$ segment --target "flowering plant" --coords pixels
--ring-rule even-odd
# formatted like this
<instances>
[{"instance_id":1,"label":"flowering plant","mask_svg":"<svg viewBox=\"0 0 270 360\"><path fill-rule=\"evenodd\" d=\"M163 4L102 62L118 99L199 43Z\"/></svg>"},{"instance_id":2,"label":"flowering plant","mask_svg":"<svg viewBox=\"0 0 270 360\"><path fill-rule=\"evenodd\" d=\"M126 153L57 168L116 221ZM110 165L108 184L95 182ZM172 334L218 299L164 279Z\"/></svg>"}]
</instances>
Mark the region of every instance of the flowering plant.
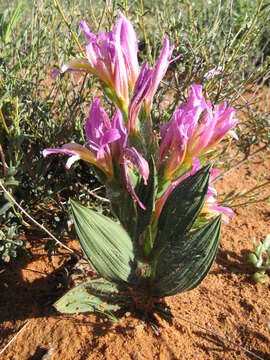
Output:
<instances>
[{"instance_id":1,"label":"flowering plant","mask_svg":"<svg viewBox=\"0 0 270 360\"><path fill-rule=\"evenodd\" d=\"M176 109L170 121L158 129L151 119L152 100L172 59L173 48L166 37L159 59L152 69L145 61L140 70L137 58L138 41L131 23L120 13L112 32L92 34L83 20L80 25L88 41L85 47L86 58L73 60L62 66L61 71L83 71L93 74L99 78L105 93L114 104L115 110L112 120L101 106L100 98L95 98L88 115L85 126L86 144L68 143L59 148L44 149L43 155L60 154L69 156L65 167L70 168L76 160L85 160L93 166L100 181L105 185L117 222L71 200L76 232L86 257L101 278L86 281L71 290L55 303L57 311L68 313L93 311L110 313L132 306L148 315L156 311L165 316L171 313L160 298L193 289L201 282L208 272L215 257L218 247L221 219L227 222L233 211L218 205L216 191L211 184L217 173L210 163L214 153L214 147L226 134L236 137L232 129L237 123L234 110L225 103L213 105L209 102L201 84L193 84L187 102Z\"/></svg>"}]
</instances>

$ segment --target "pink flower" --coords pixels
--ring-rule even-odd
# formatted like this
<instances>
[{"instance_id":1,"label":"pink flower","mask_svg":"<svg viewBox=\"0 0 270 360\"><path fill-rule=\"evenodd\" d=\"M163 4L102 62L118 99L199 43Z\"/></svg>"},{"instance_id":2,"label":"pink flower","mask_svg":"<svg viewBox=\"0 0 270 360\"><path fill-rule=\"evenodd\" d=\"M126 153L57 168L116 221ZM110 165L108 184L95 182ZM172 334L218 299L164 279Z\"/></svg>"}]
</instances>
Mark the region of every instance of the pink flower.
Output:
<instances>
[{"instance_id":1,"label":"pink flower","mask_svg":"<svg viewBox=\"0 0 270 360\"><path fill-rule=\"evenodd\" d=\"M112 32L103 33L99 32L97 36L91 33L85 21L80 21L80 27L89 41L85 48L87 59L75 59L63 65L61 69L62 72L69 71L85 71L95 75L116 94L124 109L127 109L129 101L129 86L133 88L139 72L137 57L138 46L136 34L130 22L120 13Z\"/></svg>"},{"instance_id":2,"label":"pink flower","mask_svg":"<svg viewBox=\"0 0 270 360\"><path fill-rule=\"evenodd\" d=\"M86 121L85 130L87 140L87 144L91 150L96 152L97 158L98 160L102 159L107 155L111 157L110 148L110 144L120 139L121 136L118 129L113 127L109 118L107 114L104 109L100 107L100 100L97 98L95 98L92 106L89 112L88 117Z\"/></svg>"},{"instance_id":3,"label":"pink flower","mask_svg":"<svg viewBox=\"0 0 270 360\"><path fill-rule=\"evenodd\" d=\"M185 125L181 124L179 126L177 119L177 113L174 113L172 120L168 123L161 129L162 139L159 150L159 154L157 164L157 169L159 170L164 160L168 157L165 168L163 177L166 179L174 179L180 168L185 158L186 150L187 137Z\"/></svg>"},{"instance_id":4,"label":"pink flower","mask_svg":"<svg viewBox=\"0 0 270 360\"><path fill-rule=\"evenodd\" d=\"M137 122L139 113L142 106L144 103L147 115L149 115L151 110L152 101L160 82L164 76L171 61L171 55L174 47L169 47L169 42L167 38L165 38L163 48L159 59L156 65L153 69L149 68L147 61L143 65L136 81L135 86L133 91L133 95L129 106L128 113L129 129L130 133L136 134L138 130Z\"/></svg>"},{"instance_id":5,"label":"pink flower","mask_svg":"<svg viewBox=\"0 0 270 360\"><path fill-rule=\"evenodd\" d=\"M85 131L87 142L84 146L74 143L65 144L60 148L48 148L43 151L43 156L45 157L51 154L61 154L70 156L65 166L69 169L76 160L84 160L96 166L106 175L107 181L111 181L114 176L114 167L118 166L119 173L124 175L122 179L123 185L143 209L145 208L136 193L133 185L131 181L129 172L134 170L133 167L136 166L141 177L146 185L149 175L149 167L147 162L139 152L133 147L129 148L127 145L128 137L127 132L121 112L117 108L111 122L105 110L100 105L100 100L95 98L86 120Z\"/></svg>"},{"instance_id":6,"label":"pink flower","mask_svg":"<svg viewBox=\"0 0 270 360\"><path fill-rule=\"evenodd\" d=\"M207 103L202 93L202 86L195 84L192 86L189 98L186 104L181 104L179 108L174 112L172 119L162 127L161 132L162 138L160 147L157 168L158 166L158 170L165 161L164 178L173 180L177 175L183 163L188 167L192 166L194 158L202 155L206 153L214 146L228 133L235 138L237 138L236 134L231 129L237 124L237 120L234 115L236 113L232 107L227 108L225 100L221 105L215 105L213 110L210 100Z\"/></svg>"},{"instance_id":7,"label":"pink flower","mask_svg":"<svg viewBox=\"0 0 270 360\"><path fill-rule=\"evenodd\" d=\"M70 156L65 166L69 169L74 162L78 160L84 160L94 165L104 172L108 180L111 180L113 176L113 170L112 157L110 145L114 142L121 139L121 135L118 129L112 127L110 120L105 111L100 106L100 102L98 98L95 98L86 120L85 131L87 142L84 146L74 143L65 144L60 148L48 148L43 151L43 156L45 157L51 154L61 154Z\"/></svg>"},{"instance_id":8,"label":"pink flower","mask_svg":"<svg viewBox=\"0 0 270 360\"><path fill-rule=\"evenodd\" d=\"M80 26L89 43L85 46L86 58L80 59L74 59L64 64L61 69L62 73L68 71L82 71L94 74L111 90L107 92L111 95L110 96L121 109L129 112L129 126L131 133L137 132L136 123L143 102L148 116L151 110L152 101L160 82L163 78L171 61L171 55L174 47L169 45L169 41L167 37L165 38L162 50L158 62L152 70L145 63L139 72L139 68L137 55L138 51L138 42L136 34L130 21L120 12L118 18L112 32L105 33L100 32L96 35L91 33L85 21L80 21ZM130 91L134 91L131 103L129 97Z\"/></svg>"},{"instance_id":9,"label":"pink flower","mask_svg":"<svg viewBox=\"0 0 270 360\"><path fill-rule=\"evenodd\" d=\"M148 114L150 113L152 104L153 98L159 85L159 84L165 75L168 67L171 61L171 57L174 47L175 46L169 46L169 41L167 37L165 37L162 50L158 61L156 65L153 70L151 87L150 88L146 96L145 100L145 104L146 110Z\"/></svg>"},{"instance_id":10,"label":"pink flower","mask_svg":"<svg viewBox=\"0 0 270 360\"><path fill-rule=\"evenodd\" d=\"M128 76L128 81L132 89L133 89L139 73L139 67L137 55L138 51L138 43L137 36L131 23L120 11L119 16L116 25L119 28L121 48L124 55L124 58L126 65Z\"/></svg>"},{"instance_id":11,"label":"pink flower","mask_svg":"<svg viewBox=\"0 0 270 360\"><path fill-rule=\"evenodd\" d=\"M233 137L237 138L236 134L231 129L236 126L237 120L235 117L235 110L231 107L227 107L226 101L219 105L212 106L211 102L206 102L202 94L202 85L193 85L189 100L185 106L181 105L184 112L182 117L179 119L179 123L186 123L189 128L188 132L187 155L189 157L199 156L205 153L216 144L228 133ZM193 118L187 118L186 112L188 114L192 106L192 104L199 104L197 108L197 116Z\"/></svg>"},{"instance_id":12,"label":"pink flower","mask_svg":"<svg viewBox=\"0 0 270 360\"><path fill-rule=\"evenodd\" d=\"M147 62L142 66L142 68L139 75L134 87L133 94L129 107L128 112L129 132L133 134L137 134L137 120L142 104L145 99L152 84L152 80L153 70L149 69Z\"/></svg>"},{"instance_id":13,"label":"pink flower","mask_svg":"<svg viewBox=\"0 0 270 360\"><path fill-rule=\"evenodd\" d=\"M218 215L222 214L222 220L228 224L229 222L229 218L233 216L234 214L233 210L228 207L218 205L217 198L218 195L216 189L215 189L211 186L211 182L217 177L219 172L218 169L214 168L211 171L209 185L208 190L206 196L205 202L200 214L202 216L206 216L207 218L211 218Z\"/></svg>"}]
</instances>

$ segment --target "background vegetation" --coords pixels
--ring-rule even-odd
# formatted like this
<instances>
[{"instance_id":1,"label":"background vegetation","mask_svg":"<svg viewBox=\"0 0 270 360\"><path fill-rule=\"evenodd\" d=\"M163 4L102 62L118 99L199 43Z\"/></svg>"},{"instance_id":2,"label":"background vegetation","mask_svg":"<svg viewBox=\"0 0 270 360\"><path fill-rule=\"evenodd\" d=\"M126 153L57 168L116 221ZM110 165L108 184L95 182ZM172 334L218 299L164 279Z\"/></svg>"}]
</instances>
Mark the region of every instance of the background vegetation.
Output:
<instances>
[{"instance_id":1,"label":"background vegetation","mask_svg":"<svg viewBox=\"0 0 270 360\"><path fill-rule=\"evenodd\" d=\"M72 196L97 207L104 205L104 193L89 168L82 163L75 166L67 173L64 168L65 159L56 156L43 159L42 152L43 148L56 146L73 140L80 143L84 142L83 126L86 113L93 98L100 91L92 76L85 77L74 74L52 80L51 73L54 68L59 68L64 61L80 55L80 45L86 43L78 28L78 21L83 18L88 22L93 33L110 29L120 9L134 22L139 38L139 46L144 55L140 61L148 60L152 66L159 55L163 39L166 34L175 45L174 55L182 54L180 58L172 64L156 98L158 110L152 114L157 127L162 119L168 120L173 110L181 101L185 101L190 85L195 82L203 83L211 100L216 102L226 99L237 108L240 121L238 131L239 139L232 154L228 153L231 143L224 142L217 160L219 165L226 170L242 164L255 151L266 151L270 136L270 121L269 112L263 108L259 94L268 92L270 44L270 5L268 1L239 0L209 1L170 0L166 1L130 1L64 0L60 2L52 0L36 1L0 1L0 182L27 212L58 234L65 235L68 227L68 198ZM2 191L0 195L0 256L6 261L25 245L19 234L36 230L13 204L8 196ZM238 194L232 194L222 200L233 206ZM211 77L207 76L208 71L220 69L220 73ZM269 184L269 179L261 178L257 185ZM47 246L50 251L54 250L54 243L48 242ZM255 198L247 198L246 204Z\"/></svg>"}]
</instances>

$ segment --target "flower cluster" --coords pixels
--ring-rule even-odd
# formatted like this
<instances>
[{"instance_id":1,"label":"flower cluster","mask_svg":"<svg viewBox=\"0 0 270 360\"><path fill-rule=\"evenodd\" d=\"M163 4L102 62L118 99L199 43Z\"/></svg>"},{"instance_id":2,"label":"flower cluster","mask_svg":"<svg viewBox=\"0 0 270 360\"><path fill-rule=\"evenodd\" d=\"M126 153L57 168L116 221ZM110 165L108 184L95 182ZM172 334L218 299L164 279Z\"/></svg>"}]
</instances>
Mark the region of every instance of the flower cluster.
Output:
<instances>
[{"instance_id":1,"label":"flower cluster","mask_svg":"<svg viewBox=\"0 0 270 360\"><path fill-rule=\"evenodd\" d=\"M146 186L149 176L149 164L150 158L154 158L158 175L159 189L155 200L156 204L152 220L157 222L162 209L170 193L187 177L197 172L203 164L203 160L218 142L228 134L237 138L233 129L237 123L234 109L225 103L214 105L204 97L202 84L193 84L187 102L179 106L173 114L171 120L160 129L160 143L157 149L143 144L155 144L153 132L146 135L141 133L141 123L150 122L152 102L158 87L165 74L170 63L174 47L170 46L168 38L165 38L159 59L154 67L150 68L146 61L139 69L137 54L138 50L138 42L136 34L130 22L124 15L120 13L112 32L92 34L84 21L80 21L80 26L88 42L85 48L86 58L72 60L62 66L61 72L72 71L83 71L93 74L98 77L106 93L114 103L116 108L112 121L101 106L99 98L95 98L87 118L85 126L86 144L82 146L75 143L70 143L58 148L44 150L44 156L51 154L62 154L70 156L66 165L68 169L76 161L81 159L90 163L100 170L105 176L105 182L108 187L113 186L118 182L118 187L130 194L143 210L145 206L139 197L136 188L141 182ZM214 215L221 212L225 221L233 214L230 209L219 206L216 199L217 194L210 184L202 214ZM212 179L215 175L217 170L212 169ZM139 140L143 136L149 136L149 139Z\"/></svg>"},{"instance_id":2,"label":"flower cluster","mask_svg":"<svg viewBox=\"0 0 270 360\"><path fill-rule=\"evenodd\" d=\"M125 111L130 107L129 112L134 112L138 113L143 99L149 114L151 107L152 101L159 84L166 72L171 59L171 55L174 47L170 47L168 39L165 37L163 48L159 60L154 68L151 70L146 62L141 70L139 68L137 55L138 49L138 42L136 34L131 23L123 14L120 13L112 32L103 33L99 32L97 36L91 33L85 21L80 21L80 26L89 43L85 47L86 58L72 60L62 66L61 71L63 73L67 71L82 71L94 74L100 79L104 86L108 87L119 105ZM133 98L129 100L129 95L134 89Z\"/></svg>"},{"instance_id":3,"label":"flower cluster","mask_svg":"<svg viewBox=\"0 0 270 360\"><path fill-rule=\"evenodd\" d=\"M220 105L216 105L213 107L210 101L206 102L202 92L202 85L194 84L191 89L190 95L186 104L181 104L179 108L175 111L171 119L161 130L162 139L159 152L159 156L157 165L158 169L167 157L164 173L165 179L174 179L183 165L187 167L193 166L194 158L199 157L205 154L211 149L228 133L237 138L236 134L231 130L237 123L234 113L234 109L231 107L228 108L225 101Z\"/></svg>"},{"instance_id":4,"label":"flower cluster","mask_svg":"<svg viewBox=\"0 0 270 360\"><path fill-rule=\"evenodd\" d=\"M140 201L135 192L129 174L129 167L133 164L136 166L145 183L146 183L149 175L149 169L147 161L143 157L134 147L128 147L128 133L123 120L121 112L117 108L111 122L105 110L100 105L100 100L95 98L87 118L85 126L85 131L87 142L85 146L74 143L65 144L60 148L50 148L43 151L45 157L50 154L62 154L70 156L66 164L66 168L70 168L73 163L78 160L84 160L94 165L98 168L105 174L107 183L114 180L114 161L119 171L122 164L125 183L126 186L143 209L145 207Z\"/></svg>"}]
</instances>

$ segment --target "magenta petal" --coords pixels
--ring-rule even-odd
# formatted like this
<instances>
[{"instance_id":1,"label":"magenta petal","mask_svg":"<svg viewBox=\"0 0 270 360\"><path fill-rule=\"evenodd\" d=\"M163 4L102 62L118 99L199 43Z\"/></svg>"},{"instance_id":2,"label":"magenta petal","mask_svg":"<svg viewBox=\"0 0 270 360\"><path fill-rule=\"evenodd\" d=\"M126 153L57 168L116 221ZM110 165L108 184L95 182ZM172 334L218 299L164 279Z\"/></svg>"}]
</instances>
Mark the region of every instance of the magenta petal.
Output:
<instances>
[{"instance_id":1,"label":"magenta petal","mask_svg":"<svg viewBox=\"0 0 270 360\"><path fill-rule=\"evenodd\" d=\"M127 130L125 126L122 114L118 108L117 108L113 117L112 122L112 127L113 129L117 129L120 135L120 138L118 139L118 143L120 151L121 152L126 145L128 137L127 134Z\"/></svg>"},{"instance_id":2,"label":"magenta petal","mask_svg":"<svg viewBox=\"0 0 270 360\"><path fill-rule=\"evenodd\" d=\"M88 151L80 145L75 143L64 144L61 148L48 148L43 150L43 156L46 157L49 155L54 154L66 155L70 156L66 163L66 168L69 169L75 161L77 161L83 158L83 153L80 152L80 148L81 149Z\"/></svg>"},{"instance_id":3,"label":"magenta petal","mask_svg":"<svg viewBox=\"0 0 270 360\"><path fill-rule=\"evenodd\" d=\"M126 103L129 96L128 78L127 69L125 65L125 62L121 47L119 42L116 41L115 44L114 66L114 78L113 76L115 90L118 96L124 105Z\"/></svg>"},{"instance_id":4,"label":"magenta petal","mask_svg":"<svg viewBox=\"0 0 270 360\"><path fill-rule=\"evenodd\" d=\"M150 112L152 101L160 82L163 78L166 73L168 67L170 63L171 57L174 47L170 47L169 45L169 41L167 37L165 37L163 45L163 48L159 59L154 69L153 68L152 83L148 93L146 100L146 106L148 113Z\"/></svg>"},{"instance_id":5,"label":"magenta petal","mask_svg":"<svg viewBox=\"0 0 270 360\"><path fill-rule=\"evenodd\" d=\"M190 95L187 103L187 107L192 107L201 106L203 101L204 104L205 102L205 100L203 96L202 89L202 85L198 84L193 84L191 87Z\"/></svg>"},{"instance_id":6,"label":"magenta petal","mask_svg":"<svg viewBox=\"0 0 270 360\"><path fill-rule=\"evenodd\" d=\"M100 146L104 146L109 144L119 139L120 139L120 134L118 130L116 129L110 129L106 131L101 139L100 144Z\"/></svg>"},{"instance_id":7,"label":"magenta petal","mask_svg":"<svg viewBox=\"0 0 270 360\"><path fill-rule=\"evenodd\" d=\"M227 207L216 205L218 204L208 205L209 210L222 215L222 220L226 223L228 224L229 222L229 217L235 216L233 210Z\"/></svg>"},{"instance_id":8,"label":"magenta petal","mask_svg":"<svg viewBox=\"0 0 270 360\"><path fill-rule=\"evenodd\" d=\"M91 108L89 112L87 120L85 126L85 131L88 143L95 143L98 147L101 139L105 131L111 128L111 125L110 120L104 109L100 107L100 100L97 98L95 98Z\"/></svg>"},{"instance_id":9,"label":"magenta petal","mask_svg":"<svg viewBox=\"0 0 270 360\"><path fill-rule=\"evenodd\" d=\"M234 216L234 214L235 214L233 210L228 207L220 206L217 207L219 211L230 217Z\"/></svg>"},{"instance_id":10,"label":"magenta petal","mask_svg":"<svg viewBox=\"0 0 270 360\"><path fill-rule=\"evenodd\" d=\"M172 180L179 169L184 159L186 151L186 147L188 138L187 133L188 129L188 125L181 121L181 117L183 112L180 108L174 112L173 117L161 130L162 138L159 150L158 160L157 165L157 169L159 169L166 156L169 155L169 157L167 161L164 175Z\"/></svg>"},{"instance_id":11,"label":"magenta petal","mask_svg":"<svg viewBox=\"0 0 270 360\"><path fill-rule=\"evenodd\" d=\"M91 33L89 28L85 21L83 20L82 19L79 23L79 25L81 28L84 34L90 42L91 41L95 41L96 37L93 33Z\"/></svg>"},{"instance_id":12,"label":"magenta petal","mask_svg":"<svg viewBox=\"0 0 270 360\"><path fill-rule=\"evenodd\" d=\"M144 210L146 209L145 207L138 197L136 193L130 178L129 173L128 164L128 160L124 158L123 164L124 166L124 174L127 187L130 192L132 196L138 203L140 207Z\"/></svg>"},{"instance_id":13,"label":"magenta petal","mask_svg":"<svg viewBox=\"0 0 270 360\"><path fill-rule=\"evenodd\" d=\"M133 99L137 99L136 103L137 102L141 102L144 98L148 91L152 82L152 80L153 70L149 68L148 64L149 63L145 62L142 67L137 80L134 87L133 94Z\"/></svg>"},{"instance_id":14,"label":"magenta petal","mask_svg":"<svg viewBox=\"0 0 270 360\"><path fill-rule=\"evenodd\" d=\"M141 208L145 210L145 207L140 200L135 192L134 188L131 181L129 174L128 166L128 162L132 163L136 166L144 181L144 184L147 184L147 182L149 175L149 167L147 162L137 151L134 147L130 148L125 148L123 152L123 160L125 179L128 188L131 194L138 203Z\"/></svg>"},{"instance_id":15,"label":"magenta petal","mask_svg":"<svg viewBox=\"0 0 270 360\"><path fill-rule=\"evenodd\" d=\"M145 186L147 183L147 182L149 175L149 168L148 163L139 153L134 147L130 148L126 148L124 151L124 153L128 160L135 164L139 171L139 172L143 178Z\"/></svg>"},{"instance_id":16,"label":"magenta petal","mask_svg":"<svg viewBox=\"0 0 270 360\"><path fill-rule=\"evenodd\" d=\"M129 110L129 129L131 133L135 133L137 130L136 122L143 102L146 97L151 86L152 80L152 75L153 71L149 68L147 62L142 66L142 68L135 84L133 92L133 96L130 103Z\"/></svg>"},{"instance_id":17,"label":"magenta petal","mask_svg":"<svg viewBox=\"0 0 270 360\"><path fill-rule=\"evenodd\" d=\"M129 82L133 88L139 73L139 68L137 56L138 50L138 41L137 36L131 23L120 11L119 14L118 20L121 24L120 31L120 40L122 51L123 52L127 68L128 68Z\"/></svg>"},{"instance_id":18,"label":"magenta petal","mask_svg":"<svg viewBox=\"0 0 270 360\"><path fill-rule=\"evenodd\" d=\"M47 157L48 155L55 154L60 154L67 155L71 156L74 155L74 151L69 149L63 148L48 148L43 150L43 157Z\"/></svg>"}]
</instances>

